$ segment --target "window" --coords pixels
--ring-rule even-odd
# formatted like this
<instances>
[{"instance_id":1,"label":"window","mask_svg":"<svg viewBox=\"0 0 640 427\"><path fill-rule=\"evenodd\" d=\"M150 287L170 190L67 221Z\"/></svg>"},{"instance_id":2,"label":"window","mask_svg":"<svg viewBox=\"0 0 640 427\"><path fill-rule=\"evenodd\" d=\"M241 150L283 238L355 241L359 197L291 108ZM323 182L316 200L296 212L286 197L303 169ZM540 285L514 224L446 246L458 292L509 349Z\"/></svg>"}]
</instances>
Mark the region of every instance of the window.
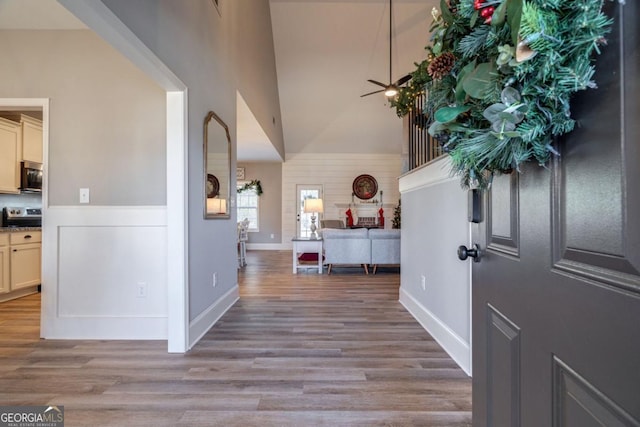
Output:
<instances>
[{"instance_id":1,"label":"window","mask_svg":"<svg viewBox=\"0 0 640 427\"><path fill-rule=\"evenodd\" d=\"M237 221L243 221L246 217L249 221L249 227L248 231L253 232L259 231L259 197L254 189L251 188L237 194L237 201L236 205L237 213ZM237 188L241 188L246 183L238 181Z\"/></svg>"}]
</instances>

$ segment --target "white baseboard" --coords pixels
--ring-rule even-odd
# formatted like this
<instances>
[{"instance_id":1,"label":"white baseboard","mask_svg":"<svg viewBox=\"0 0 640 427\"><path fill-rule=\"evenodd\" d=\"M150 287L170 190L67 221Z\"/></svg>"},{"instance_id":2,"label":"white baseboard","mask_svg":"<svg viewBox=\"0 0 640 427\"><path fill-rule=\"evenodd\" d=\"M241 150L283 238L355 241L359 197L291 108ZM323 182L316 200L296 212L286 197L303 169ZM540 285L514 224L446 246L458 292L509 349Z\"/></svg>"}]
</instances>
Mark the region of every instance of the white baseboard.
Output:
<instances>
[{"instance_id":1,"label":"white baseboard","mask_svg":"<svg viewBox=\"0 0 640 427\"><path fill-rule=\"evenodd\" d=\"M422 326L443 348L467 375L471 376L471 352L470 345L452 330L429 310L411 295L401 288L399 301Z\"/></svg>"},{"instance_id":2,"label":"white baseboard","mask_svg":"<svg viewBox=\"0 0 640 427\"><path fill-rule=\"evenodd\" d=\"M292 248L291 244L275 243L247 243L247 250L291 250Z\"/></svg>"},{"instance_id":3,"label":"white baseboard","mask_svg":"<svg viewBox=\"0 0 640 427\"><path fill-rule=\"evenodd\" d=\"M38 287L37 286L33 286L21 289L0 295L0 302L4 302L18 298L28 295L33 294L38 292Z\"/></svg>"},{"instance_id":4,"label":"white baseboard","mask_svg":"<svg viewBox=\"0 0 640 427\"><path fill-rule=\"evenodd\" d=\"M75 317L73 318L58 318L54 325L50 326L45 334L41 333L41 337L46 339L97 340L167 340L167 317Z\"/></svg>"},{"instance_id":5,"label":"white baseboard","mask_svg":"<svg viewBox=\"0 0 640 427\"><path fill-rule=\"evenodd\" d=\"M217 302L213 304L190 322L189 329L189 349L191 349L211 328L235 303L239 298L239 287L237 284L220 298Z\"/></svg>"}]
</instances>

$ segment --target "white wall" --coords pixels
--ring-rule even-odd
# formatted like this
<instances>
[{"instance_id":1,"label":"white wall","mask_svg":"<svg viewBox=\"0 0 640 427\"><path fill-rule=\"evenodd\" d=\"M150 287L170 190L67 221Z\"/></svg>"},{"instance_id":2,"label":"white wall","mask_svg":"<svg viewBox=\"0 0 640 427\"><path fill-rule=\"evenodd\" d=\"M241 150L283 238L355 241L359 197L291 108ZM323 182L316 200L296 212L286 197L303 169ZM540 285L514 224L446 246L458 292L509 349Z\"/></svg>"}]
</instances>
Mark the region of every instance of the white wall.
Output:
<instances>
[{"instance_id":1,"label":"white wall","mask_svg":"<svg viewBox=\"0 0 640 427\"><path fill-rule=\"evenodd\" d=\"M247 233L249 238L248 245L248 249L268 249L281 246L282 238L282 163L276 162L249 162L238 165L245 168L245 181L260 180L263 192L259 199L259 231Z\"/></svg>"},{"instance_id":2,"label":"white wall","mask_svg":"<svg viewBox=\"0 0 640 427\"><path fill-rule=\"evenodd\" d=\"M91 188L91 205L149 206L166 204L165 92L148 77L90 30L27 31L7 30L0 32L0 49L3 53L3 59L0 63L0 92L4 98L51 98L50 118L49 151L47 160L49 187L48 199L50 205L79 205L78 191L80 187Z\"/></svg>"},{"instance_id":3,"label":"white wall","mask_svg":"<svg viewBox=\"0 0 640 427\"><path fill-rule=\"evenodd\" d=\"M275 52L273 39L270 6L269 1L257 0L248 1L229 0L222 2L224 14L228 3L233 3L233 7L237 9L234 13L240 20L238 25L233 26L233 39L236 43L234 60L238 89L243 98L250 107L252 113L281 157L285 157L285 147L283 134L277 78ZM254 19L259 16L263 19Z\"/></svg>"},{"instance_id":4,"label":"white wall","mask_svg":"<svg viewBox=\"0 0 640 427\"><path fill-rule=\"evenodd\" d=\"M470 275L470 260L463 262L457 259L457 246L469 244L470 228L467 219L467 193L460 188L459 178L449 176L449 162L447 157L413 171L400 178L400 190L402 194L401 280L400 301L466 372L471 375ZM425 277L425 286L421 284Z\"/></svg>"},{"instance_id":5,"label":"white wall","mask_svg":"<svg viewBox=\"0 0 640 427\"><path fill-rule=\"evenodd\" d=\"M13 98L38 98L34 104L43 108L45 181L43 232L43 310L41 336L48 338L122 338L159 339L167 337L166 226L166 179L165 92L143 73L90 30L69 31L1 31L0 43L5 59L0 65L0 93ZM79 205L78 190L81 186L91 188L91 204ZM145 283L147 294L144 298L137 297L137 283ZM17 102L5 99L3 103Z\"/></svg>"},{"instance_id":6,"label":"white wall","mask_svg":"<svg viewBox=\"0 0 640 427\"><path fill-rule=\"evenodd\" d=\"M204 220L203 157L202 145L203 121L208 111L214 111L229 127L233 148L232 171L235 167L236 137L236 95L239 88L252 111L259 111L256 117L269 136L276 139L279 132L271 132L274 116L277 127L281 127L275 77L272 36L268 11L268 0L254 0L250 2L223 1L219 15L211 0L193 0L185 3L172 0L102 0L103 4L188 87L188 116L187 120L188 144L188 256L190 344L195 342L238 297L237 278L236 221L234 209L229 220ZM263 74L257 82L245 83L246 75L238 71L240 66L253 68L252 76ZM217 273L218 286L212 287L212 273ZM234 175L230 186L236 185Z\"/></svg>"},{"instance_id":7,"label":"white wall","mask_svg":"<svg viewBox=\"0 0 640 427\"><path fill-rule=\"evenodd\" d=\"M353 181L358 175L365 174L373 175L378 184L378 193L375 197L380 200L379 191L383 191L383 203L397 204L399 198L398 185L398 178L401 168L401 154L313 153L288 154L283 167L282 192L282 216L283 244L291 248L291 240L296 234L296 184L319 184L323 186L324 194L324 219L344 219L346 209L335 204L351 203L352 185ZM390 208L385 211L386 224L390 225L394 210Z\"/></svg>"}]
</instances>

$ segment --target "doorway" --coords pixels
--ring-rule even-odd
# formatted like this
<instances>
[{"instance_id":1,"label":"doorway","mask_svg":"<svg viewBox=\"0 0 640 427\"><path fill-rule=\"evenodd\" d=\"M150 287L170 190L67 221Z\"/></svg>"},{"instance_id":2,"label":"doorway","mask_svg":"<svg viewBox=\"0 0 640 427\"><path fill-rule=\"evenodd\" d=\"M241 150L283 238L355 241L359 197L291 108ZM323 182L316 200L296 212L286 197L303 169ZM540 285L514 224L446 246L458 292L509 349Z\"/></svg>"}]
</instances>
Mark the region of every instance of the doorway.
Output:
<instances>
[{"instance_id":1,"label":"doorway","mask_svg":"<svg viewBox=\"0 0 640 427\"><path fill-rule=\"evenodd\" d=\"M12 304L19 311L26 306L28 311L36 304L40 307L40 289L42 282L42 248L43 242L41 229L43 213L42 209L47 196L46 186L39 192L16 190L22 187L20 180L21 172L20 164L28 162L34 167L42 168L46 158L47 147L45 143L48 133L48 100L31 98L21 99L0 99L0 116L6 119L5 123L15 123L15 130L18 136L16 145L14 145L15 153L10 164L17 175L15 183L16 191L3 192L0 196L0 208L12 208L19 216L12 218L4 217L3 226L23 226L27 227L11 232L11 245L0 249L7 255L0 262L3 275L0 279L0 301L4 304L31 295L28 299ZM41 326L40 316L31 318ZM33 327L40 337L40 327ZM9 244L8 234L5 243Z\"/></svg>"},{"instance_id":2,"label":"doorway","mask_svg":"<svg viewBox=\"0 0 640 427\"><path fill-rule=\"evenodd\" d=\"M298 237L309 237L311 234L311 229L312 217L315 217L315 222L316 226L319 226L323 213L304 213L304 201L307 199L323 199L323 186L319 184L296 184L296 232Z\"/></svg>"}]
</instances>

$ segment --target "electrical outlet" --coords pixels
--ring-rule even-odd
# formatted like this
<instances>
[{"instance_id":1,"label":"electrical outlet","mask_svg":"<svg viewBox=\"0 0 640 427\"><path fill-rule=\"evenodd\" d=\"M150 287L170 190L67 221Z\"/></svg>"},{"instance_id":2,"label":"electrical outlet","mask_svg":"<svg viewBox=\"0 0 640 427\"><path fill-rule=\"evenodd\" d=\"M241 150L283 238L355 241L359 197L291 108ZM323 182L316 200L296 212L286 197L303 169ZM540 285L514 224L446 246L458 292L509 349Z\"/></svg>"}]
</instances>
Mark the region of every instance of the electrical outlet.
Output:
<instances>
[{"instance_id":1,"label":"electrical outlet","mask_svg":"<svg viewBox=\"0 0 640 427\"><path fill-rule=\"evenodd\" d=\"M273 239L275 238L275 235L274 234L270 234L270 238Z\"/></svg>"},{"instance_id":2,"label":"electrical outlet","mask_svg":"<svg viewBox=\"0 0 640 427\"><path fill-rule=\"evenodd\" d=\"M137 292L136 296L139 298L146 298L147 296L147 283L143 282L138 282L137 285Z\"/></svg>"},{"instance_id":3,"label":"electrical outlet","mask_svg":"<svg viewBox=\"0 0 640 427\"><path fill-rule=\"evenodd\" d=\"M90 189L88 188L80 188L79 191L79 203L86 204L90 203Z\"/></svg>"},{"instance_id":4,"label":"electrical outlet","mask_svg":"<svg viewBox=\"0 0 640 427\"><path fill-rule=\"evenodd\" d=\"M212 276L212 286L215 287L217 286L218 277L217 276L217 272L214 272Z\"/></svg>"},{"instance_id":5,"label":"electrical outlet","mask_svg":"<svg viewBox=\"0 0 640 427\"><path fill-rule=\"evenodd\" d=\"M421 275L421 283L422 289L426 291L426 277L423 275Z\"/></svg>"}]
</instances>

